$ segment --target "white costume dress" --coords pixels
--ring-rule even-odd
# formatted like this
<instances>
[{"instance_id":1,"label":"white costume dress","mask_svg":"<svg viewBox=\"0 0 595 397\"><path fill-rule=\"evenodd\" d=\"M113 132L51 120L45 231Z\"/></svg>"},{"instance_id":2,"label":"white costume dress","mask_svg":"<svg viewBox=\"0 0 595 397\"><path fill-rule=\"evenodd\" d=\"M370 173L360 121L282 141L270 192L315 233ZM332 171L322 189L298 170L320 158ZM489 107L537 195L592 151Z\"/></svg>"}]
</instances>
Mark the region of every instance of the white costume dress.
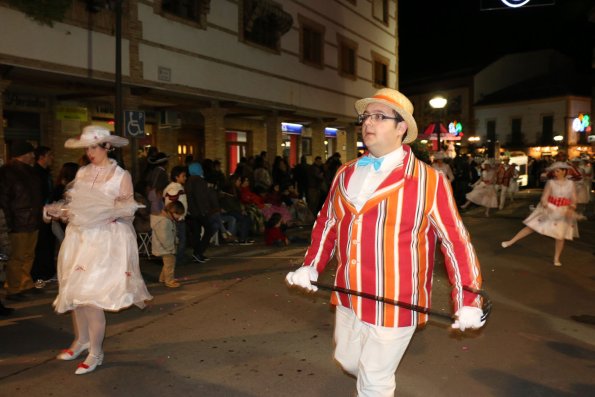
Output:
<instances>
[{"instance_id":1,"label":"white costume dress","mask_svg":"<svg viewBox=\"0 0 595 397\"><path fill-rule=\"evenodd\" d=\"M567 216L567 212L568 206L572 204L576 196L574 182L570 180L566 179L562 181L549 180L546 185L544 192L549 189L549 193L547 199L547 206L540 205L523 221L528 227L541 234L561 240L562 239L572 240L574 238L579 237L577 223L575 215Z\"/></svg>"},{"instance_id":2,"label":"white costume dress","mask_svg":"<svg viewBox=\"0 0 595 397\"><path fill-rule=\"evenodd\" d=\"M72 189L68 191L70 201L65 207L68 212L68 225L58 258L59 293L54 302L55 309L59 314L68 311L80 305L89 305L110 311L116 311L134 304L141 308L152 298L147 290L140 271L136 235L132 225L133 218L138 205L133 199L131 176L112 160L110 166L100 167L89 165L80 169L76 176Z\"/></svg>"},{"instance_id":3,"label":"white costume dress","mask_svg":"<svg viewBox=\"0 0 595 397\"><path fill-rule=\"evenodd\" d=\"M481 178L476 182L472 191L466 194L467 199L475 204L489 208L494 208L498 207L498 201L494 183L495 179L495 171L491 170L483 170L481 174Z\"/></svg>"}]
</instances>

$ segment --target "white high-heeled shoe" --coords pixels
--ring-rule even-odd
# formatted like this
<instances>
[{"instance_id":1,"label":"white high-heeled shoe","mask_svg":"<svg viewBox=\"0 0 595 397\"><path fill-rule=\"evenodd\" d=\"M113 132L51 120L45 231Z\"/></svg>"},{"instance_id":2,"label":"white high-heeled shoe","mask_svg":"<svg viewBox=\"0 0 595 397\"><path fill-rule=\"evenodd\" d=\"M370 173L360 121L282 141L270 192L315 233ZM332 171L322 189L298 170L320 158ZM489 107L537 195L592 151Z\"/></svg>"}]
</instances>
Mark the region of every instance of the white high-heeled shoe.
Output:
<instances>
[{"instance_id":1,"label":"white high-heeled shoe","mask_svg":"<svg viewBox=\"0 0 595 397\"><path fill-rule=\"evenodd\" d=\"M57 355L56 358L60 360L63 360L68 361L76 359L83 351L88 350L89 346L89 343L81 344L75 343L79 347L73 350L72 348L62 350L62 352Z\"/></svg>"},{"instance_id":2,"label":"white high-heeled shoe","mask_svg":"<svg viewBox=\"0 0 595 397\"><path fill-rule=\"evenodd\" d=\"M85 361L79 364L75 372L76 375L86 374L95 370L97 366L102 365L104 356L103 352L96 355L89 353L89 354ZM88 361L92 361L91 363L87 364Z\"/></svg>"}]
</instances>

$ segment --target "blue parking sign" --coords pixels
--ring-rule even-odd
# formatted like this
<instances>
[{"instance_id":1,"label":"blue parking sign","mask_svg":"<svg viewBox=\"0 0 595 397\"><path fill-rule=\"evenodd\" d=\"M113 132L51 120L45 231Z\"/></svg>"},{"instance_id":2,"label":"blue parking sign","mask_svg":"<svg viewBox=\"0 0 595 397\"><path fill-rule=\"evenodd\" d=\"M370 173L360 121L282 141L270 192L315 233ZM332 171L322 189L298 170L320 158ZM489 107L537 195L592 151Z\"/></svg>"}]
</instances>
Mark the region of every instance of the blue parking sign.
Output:
<instances>
[{"instance_id":1,"label":"blue parking sign","mask_svg":"<svg viewBox=\"0 0 595 397\"><path fill-rule=\"evenodd\" d=\"M125 129L127 135L133 136L145 135L145 113L141 111L125 110Z\"/></svg>"}]
</instances>

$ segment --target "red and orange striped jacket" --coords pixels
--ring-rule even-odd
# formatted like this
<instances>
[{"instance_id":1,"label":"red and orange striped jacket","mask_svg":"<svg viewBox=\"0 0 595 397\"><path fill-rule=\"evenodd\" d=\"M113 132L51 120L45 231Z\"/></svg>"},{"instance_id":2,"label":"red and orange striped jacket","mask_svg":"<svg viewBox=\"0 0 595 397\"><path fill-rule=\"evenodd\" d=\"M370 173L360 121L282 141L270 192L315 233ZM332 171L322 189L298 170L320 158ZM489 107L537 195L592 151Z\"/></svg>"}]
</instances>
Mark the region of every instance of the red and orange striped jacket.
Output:
<instances>
[{"instance_id":1,"label":"red and orange striped jacket","mask_svg":"<svg viewBox=\"0 0 595 397\"><path fill-rule=\"evenodd\" d=\"M458 213L449 183L444 176L416 158L409 147L404 145L406 154L402 166L397 167L381 184L359 212L349 200L346 191L356 166L356 160L347 163L338 170L326 200L313 227L311 244L305 255L304 266L313 266L320 274L334 254L338 263L335 285L341 287L429 308L436 241L439 236L449 279L453 286L452 297L455 311L464 306L482 307L480 297L463 289L462 285L480 289L482 282L479 263L468 233ZM422 324L427 321L427 315L369 299L333 292L330 303L350 308L363 322L386 327L402 327Z\"/></svg>"}]
</instances>

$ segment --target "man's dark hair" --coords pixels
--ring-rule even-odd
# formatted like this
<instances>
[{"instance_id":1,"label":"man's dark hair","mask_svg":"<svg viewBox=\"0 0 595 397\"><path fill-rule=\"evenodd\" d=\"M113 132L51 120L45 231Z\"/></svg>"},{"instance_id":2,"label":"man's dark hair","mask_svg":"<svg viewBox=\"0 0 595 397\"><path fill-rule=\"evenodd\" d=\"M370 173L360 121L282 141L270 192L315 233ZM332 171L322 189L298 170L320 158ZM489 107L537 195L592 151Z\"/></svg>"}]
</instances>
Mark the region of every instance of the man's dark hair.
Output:
<instances>
[{"instance_id":1,"label":"man's dark hair","mask_svg":"<svg viewBox=\"0 0 595 397\"><path fill-rule=\"evenodd\" d=\"M175 182L177 178L180 174L184 173L188 174L187 169L185 166L178 165L173 167L170 172L170 180L173 182Z\"/></svg>"},{"instance_id":2,"label":"man's dark hair","mask_svg":"<svg viewBox=\"0 0 595 397\"><path fill-rule=\"evenodd\" d=\"M47 155L50 151L51 153L51 148L50 148L46 146L41 146L36 147L35 150L34 149L35 161L39 160L40 157L43 156Z\"/></svg>"},{"instance_id":3,"label":"man's dark hair","mask_svg":"<svg viewBox=\"0 0 595 397\"><path fill-rule=\"evenodd\" d=\"M395 127L399 122L403 122L404 120L400 114L397 111L393 110L394 116L396 119L394 120L395 124ZM402 138L401 142L403 142L405 139L407 135L407 130L406 130Z\"/></svg>"}]
</instances>

